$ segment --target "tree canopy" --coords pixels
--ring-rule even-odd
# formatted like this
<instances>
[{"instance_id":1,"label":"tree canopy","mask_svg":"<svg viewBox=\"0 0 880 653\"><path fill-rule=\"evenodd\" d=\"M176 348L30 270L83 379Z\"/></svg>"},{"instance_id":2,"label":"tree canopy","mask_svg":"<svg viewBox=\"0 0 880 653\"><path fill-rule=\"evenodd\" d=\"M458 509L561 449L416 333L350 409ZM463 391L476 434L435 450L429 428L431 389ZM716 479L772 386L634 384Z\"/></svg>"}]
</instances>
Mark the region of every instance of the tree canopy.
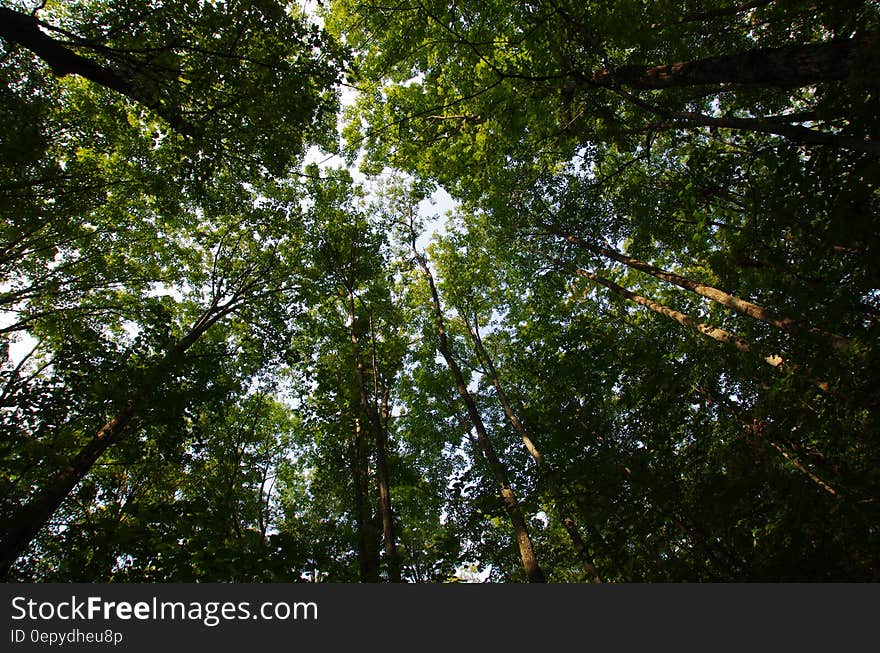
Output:
<instances>
[{"instance_id":1,"label":"tree canopy","mask_svg":"<svg viewBox=\"0 0 880 653\"><path fill-rule=\"evenodd\" d=\"M159 582L202 581L456 582L870 581L879 579L880 351L880 9L866 0L829 3L759 1L617 2L428 0L375 3L329 0L310 12L282 0L8 1L0 3L0 287L0 575L7 580Z\"/></svg>"}]
</instances>

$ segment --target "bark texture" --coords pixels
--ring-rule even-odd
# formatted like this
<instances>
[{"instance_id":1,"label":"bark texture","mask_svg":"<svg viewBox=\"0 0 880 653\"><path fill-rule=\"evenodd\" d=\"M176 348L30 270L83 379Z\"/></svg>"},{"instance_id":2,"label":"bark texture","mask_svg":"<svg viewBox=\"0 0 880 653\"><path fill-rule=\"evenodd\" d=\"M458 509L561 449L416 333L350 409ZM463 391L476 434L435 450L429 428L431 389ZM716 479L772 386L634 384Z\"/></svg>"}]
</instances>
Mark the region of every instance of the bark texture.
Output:
<instances>
[{"instance_id":1,"label":"bark texture","mask_svg":"<svg viewBox=\"0 0 880 653\"><path fill-rule=\"evenodd\" d=\"M650 90L703 85L728 84L793 88L824 82L845 80L849 76L858 53L862 48L877 41L875 33L849 39L837 39L821 43L799 44L775 48L759 48L743 52L663 65L629 65L595 73L589 81L595 85Z\"/></svg>"},{"instance_id":2,"label":"bark texture","mask_svg":"<svg viewBox=\"0 0 880 653\"><path fill-rule=\"evenodd\" d=\"M115 69L79 54L67 44L57 40L41 30L41 22L33 16L0 6L0 38L25 48L30 51L48 65L56 76L76 75L120 94L158 114L180 133L190 135L194 133L194 127L176 112L168 109L155 94L150 93L139 87L131 76Z\"/></svg>"},{"instance_id":3,"label":"bark texture","mask_svg":"<svg viewBox=\"0 0 880 653\"><path fill-rule=\"evenodd\" d=\"M502 503L511 521L524 570L529 582L538 583L546 582L546 578L538 563L526 523L517 498L508 481L506 469L497 456L475 402L468 389L461 370L450 349L438 293L432 274L424 258L417 250L413 239L412 250L420 268L429 286L438 339L438 348L454 377L457 391L466 406L469 419L476 432L479 446L495 480Z\"/></svg>"},{"instance_id":4,"label":"bark texture","mask_svg":"<svg viewBox=\"0 0 880 653\"><path fill-rule=\"evenodd\" d=\"M471 338L478 356L489 375L508 421L520 436L525 447L535 462L540 476L545 482L557 513L570 539L587 578L591 582L600 583L602 580L577 526L566 506L562 495L553 477L553 473L547 464L528 431L514 410L501 382L493 361L484 346L476 323L472 324L466 319Z\"/></svg>"}]
</instances>

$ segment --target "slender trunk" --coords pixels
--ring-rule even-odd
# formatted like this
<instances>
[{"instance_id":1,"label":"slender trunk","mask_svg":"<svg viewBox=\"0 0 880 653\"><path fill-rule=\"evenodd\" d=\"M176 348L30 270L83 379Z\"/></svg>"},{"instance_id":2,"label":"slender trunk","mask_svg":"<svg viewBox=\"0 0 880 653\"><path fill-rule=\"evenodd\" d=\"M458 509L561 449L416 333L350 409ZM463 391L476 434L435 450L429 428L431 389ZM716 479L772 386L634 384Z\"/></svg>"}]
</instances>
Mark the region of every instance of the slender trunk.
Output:
<instances>
[{"instance_id":1,"label":"slender trunk","mask_svg":"<svg viewBox=\"0 0 880 653\"><path fill-rule=\"evenodd\" d=\"M380 417L380 424L376 434L377 475L379 490L379 506L383 532L383 539L388 568L389 580L397 583L402 582L400 562L397 550L395 530L390 488L390 475L387 460L387 445L388 393L386 387L382 394L382 405Z\"/></svg>"},{"instance_id":2,"label":"slender trunk","mask_svg":"<svg viewBox=\"0 0 880 653\"><path fill-rule=\"evenodd\" d=\"M354 290L349 287L348 292L350 326L349 337L352 344L360 407L367 418L372 429L376 447L377 481L379 497L378 505L379 515L382 526L383 544L387 562L390 582L401 582L399 559L397 554L391 500L389 475L387 461L387 419L383 417L368 396L359 338L355 329L356 303ZM378 395L378 366L373 342L372 369L374 381L374 396ZM371 318L371 337L372 333L372 316Z\"/></svg>"},{"instance_id":3,"label":"slender trunk","mask_svg":"<svg viewBox=\"0 0 880 653\"><path fill-rule=\"evenodd\" d=\"M849 75L859 51L876 40L876 34L868 34L860 37L835 39L827 42L791 45L777 48L759 48L743 52L666 65L647 66L643 65L630 65L595 73L589 80L593 85L651 90L710 84L738 84L786 88L807 86L822 82L845 80Z\"/></svg>"},{"instance_id":4,"label":"slender trunk","mask_svg":"<svg viewBox=\"0 0 880 653\"><path fill-rule=\"evenodd\" d=\"M78 54L63 43L51 37L40 29L41 22L33 16L0 6L0 38L28 49L45 62L56 76L76 75L121 94L151 110L157 112L173 127L183 134L193 134L193 126L174 113L166 110L158 99L140 91L131 79L123 76L113 69Z\"/></svg>"},{"instance_id":5,"label":"slender trunk","mask_svg":"<svg viewBox=\"0 0 880 653\"><path fill-rule=\"evenodd\" d=\"M661 269L639 260L628 256L609 248L599 246L572 235L563 235L567 240L597 254L616 261L660 279L691 291L735 311L790 333L797 334L805 331L827 340L834 347L840 350L846 350L851 344L851 339L808 326L790 317L778 317L759 305L741 298L709 285L698 282L678 274Z\"/></svg>"},{"instance_id":6,"label":"slender trunk","mask_svg":"<svg viewBox=\"0 0 880 653\"><path fill-rule=\"evenodd\" d=\"M824 491L833 497L838 498L840 497L839 491L822 479L816 474L810 470L788 452L778 443L772 440L768 440L769 445L782 455L790 464L803 474Z\"/></svg>"},{"instance_id":7,"label":"slender trunk","mask_svg":"<svg viewBox=\"0 0 880 653\"><path fill-rule=\"evenodd\" d=\"M758 356L765 362L775 368L797 370L794 366L788 365L777 353L765 356L757 352L748 341L727 331L696 320L690 316L646 297L634 293L611 281L593 273L576 267L575 273L609 289L620 295L657 313L671 319L688 328L693 329L708 337L746 353ZM831 389L827 382L804 375L811 383L823 392L827 392Z\"/></svg>"},{"instance_id":8,"label":"slender trunk","mask_svg":"<svg viewBox=\"0 0 880 653\"><path fill-rule=\"evenodd\" d=\"M431 273L422 255L417 251L413 237L412 250L429 286L438 338L438 348L454 378L457 392L465 404L470 421L476 431L478 444L489 466L498 489L501 500L512 524L523 566L529 582L547 582L537 561L526 523L516 496L507 479L506 469L498 458L487 433L484 423L473 399L468 390L460 368L453 356L450 349L438 293Z\"/></svg>"},{"instance_id":9,"label":"slender trunk","mask_svg":"<svg viewBox=\"0 0 880 653\"><path fill-rule=\"evenodd\" d=\"M750 343L744 339L719 328L700 322L687 315L644 296L636 294L617 284L596 274L577 267L575 273L609 289L620 295L657 313L673 320L686 327L697 330L704 335L724 344L732 346L743 352L753 354L755 353ZM780 367L784 361L777 355L762 357L769 364L774 367Z\"/></svg>"},{"instance_id":10,"label":"slender trunk","mask_svg":"<svg viewBox=\"0 0 880 653\"><path fill-rule=\"evenodd\" d=\"M835 147L873 154L880 154L880 142L817 130L783 121L757 118L725 117L708 116L697 112L670 112L660 109L656 112L675 121L691 125L777 135L802 145L819 145Z\"/></svg>"},{"instance_id":11,"label":"slender trunk","mask_svg":"<svg viewBox=\"0 0 880 653\"><path fill-rule=\"evenodd\" d=\"M375 531L368 496L367 470L364 438L360 419L355 418L355 434L351 462L355 499L355 507L357 527L358 556L361 582L368 583L377 583L379 579L379 560L378 535Z\"/></svg>"},{"instance_id":12,"label":"slender trunk","mask_svg":"<svg viewBox=\"0 0 880 653\"><path fill-rule=\"evenodd\" d=\"M780 115L757 118L729 116L713 116L691 111L672 111L644 100L637 95L617 87L614 92L637 106L674 123L696 126L778 135L798 144L828 146L873 154L880 154L880 143L872 140L812 129L796 123L815 120L815 115L803 114Z\"/></svg>"},{"instance_id":13,"label":"slender trunk","mask_svg":"<svg viewBox=\"0 0 880 653\"><path fill-rule=\"evenodd\" d=\"M586 575L590 582L601 583L601 578L577 526L566 506L561 493L556 485L553 474L524 425L515 412L501 383L493 361L484 346L476 323L471 325L464 313L460 312L468 328L476 353L489 375L505 414L509 422L520 436L525 447L535 462L540 476L546 483L556 511L570 539Z\"/></svg>"}]
</instances>

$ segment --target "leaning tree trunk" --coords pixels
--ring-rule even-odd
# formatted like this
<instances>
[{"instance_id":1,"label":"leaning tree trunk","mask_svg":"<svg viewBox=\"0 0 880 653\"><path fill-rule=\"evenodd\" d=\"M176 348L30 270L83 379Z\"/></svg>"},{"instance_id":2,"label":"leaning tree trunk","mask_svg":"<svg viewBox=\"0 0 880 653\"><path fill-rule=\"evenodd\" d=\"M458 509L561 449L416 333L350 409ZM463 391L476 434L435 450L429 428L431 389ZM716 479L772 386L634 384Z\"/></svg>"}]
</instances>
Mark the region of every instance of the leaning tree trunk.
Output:
<instances>
[{"instance_id":1,"label":"leaning tree trunk","mask_svg":"<svg viewBox=\"0 0 880 653\"><path fill-rule=\"evenodd\" d=\"M826 341L835 348L845 351L853 342L848 338L807 325L791 317L776 315L759 305L726 292L718 288L657 267L609 248L600 246L570 234L566 235L556 233L569 241L595 253L700 295L734 311L795 335L808 332Z\"/></svg>"},{"instance_id":2,"label":"leaning tree trunk","mask_svg":"<svg viewBox=\"0 0 880 653\"><path fill-rule=\"evenodd\" d=\"M476 432L479 445L493 475L502 502L511 522L524 569L529 582L538 583L546 582L545 576L538 563L532 544L531 538L517 498L507 479L507 471L497 456L475 402L468 389L461 370L450 349L438 293L431 273L423 257L417 250L413 239L412 250L429 286L438 339L438 348L454 378L457 392L465 404L469 418Z\"/></svg>"},{"instance_id":3,"label":"leaning tree trunk","mask_svg":"<svg viewBox=\"0 0 880 653\"><path fill-rule=\"evenodd\" d=\"M602 581L576 523L566 507L561 493L547 464L524 425L513 409L499 377L493 361L484 346L476 324L471 325L465 315L461 312L470 333L475 350L489 375L507 419L520 436L525 447L535 462L540 476L545 482L558 515L570 539L587 577L591 582L598 583Z\"/></svg>"},{"instance_id":4,"label":"leaning tree trunk","mask_svg":"<svg viewBox=\"0 0 880 653\"><path fill-rule=\"evenodd\" d=\"M733 347L742 352L757 356L773 367L779 369L788 369L796 372L824 393L831 391L828 382L813 377L793 365L789 365L784 359L777 354L764 355L757 352L750 342L723 329L699 321L688 315L649 298L632 292L621 286L592 272L576 267L575 273L609 289L621 296L643 306L656 313L664 316L688 328L693 329L706 336L724 344Z\"/></svg>"},{"instance_id":5,"label":"leaning tree trunk","mask_svg":"<svg viewBox=\"0 0 880 653\"><path fill-rule=\"evenodd\" d=\"M145 392L136 400L130 400L117 414L101 427L84 448L63 468L54 477L50 485L41 489L36 496L14 512L4 530L2 544L0 544L0 578L5 578L10 568L63 503L79 482L83 479L106 450L117 441L135 415L137 409L151 393Z\"/></svg>"},{"instance_id":6,"label":"leaning tree trunk","mask_svg":"<svg viewBox=\"0 0 880 653\"><path fill-rule=\"evenodd\" d=\"M133 419L141 408L150 402L160 382L179 366L186 351L214 324L235 309L240 297L221 307L217 302L206 310L187 335L170 348L157 365L152 378L159 379L141 387L112 418L105 423L67 465L57 472L49 484L39 489L35 495L13 512L5 527L0 545L0 578L4 578L17 558L22 555L30 543L48 522L74 489L86 476L100 457L123 436L126 427Z\"/></svg>"},{"instance_id":7,"label":"leaning tree trunk","mask_svg":"<svg viewBox=\"0 0 880 653\"><path fill-rule=\"evenodd\" d=\"M845 80L850 74L859 52L876 42L877 34L870 33L856 38L843 38L817 43L791 45L775 48L759 48L738 53L664 65L629 65L599 71L586 78L590 84L614 88L621 87L645 90L655 90L678 87L724 84L732 84L787 88L803 87L822 82Z\"/></svg>"}]
</instances>

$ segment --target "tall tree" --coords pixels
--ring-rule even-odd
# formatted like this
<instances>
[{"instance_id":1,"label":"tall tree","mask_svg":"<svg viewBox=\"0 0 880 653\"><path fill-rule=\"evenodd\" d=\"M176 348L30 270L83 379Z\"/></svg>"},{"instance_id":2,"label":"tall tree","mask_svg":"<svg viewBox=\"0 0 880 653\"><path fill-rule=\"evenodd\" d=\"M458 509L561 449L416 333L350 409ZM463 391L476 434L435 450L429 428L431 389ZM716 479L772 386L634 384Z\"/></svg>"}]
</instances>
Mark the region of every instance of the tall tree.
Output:
<instances>
[{"instance_id":1,"label":"tall tree","mask_svg":"<svg viewBox=\"0 0 880 653\"><path fill-rule=\"evenodd\" d=\"M318 3L317 15L278 0L125 4L117 0L13 1L0 8L0 343L0 558L6 579L53 581L338 581L342 582L872 580L878 578L880 325L878 7L871 1L620 2L425 0L387 6L347 0ZM323 166L333 153L342 153L368 177ZM337 98L345 86L353 99L339 118Z\"/></svg>"},{"instance_id":2,"label":"tall tree","mask_svg":"<svg viewBox=\"0 0 880 653\"><path fill-rule=\"evenodd\" d=\"M164 332L158 340L159 347L135 363L138 372L126 396L119 401L108 420L95 431L76 454L51 476L51 481L45 483L8 516L2 543L2 573L6 574L10 567L75 487L82 481L105 452L119 441L134 418L158 399L157 394L160 387L186 371L188 353L213 326L231 316L260 301L292 301L285 283L289 273L278 265L278 243L255 242L248 244L243 241L247 229L258 226L243 219L238 224L215 235L217 245L210 250L209 268L191 270L197 275L205 275L206 288L198 288L207 295L203 309L198 303L185 308L197 311L195 319L176 338L171 334L173 314L165 313Z\"/></svg>"},{"instance_id":3,"label":"tall tree","mask_svg":"<svg viewBox=\"0 0 880 653\"><path fill-rule=\"evenodd\" d=\"M400 333L400 314L393 305L388 277L389 252L387 243L370 209L358 200L362 193L345 172L332 173L320 181L318 167L310 167L314 204L311 210L310 226L320 237L310 253L308 272L315 310L311 314L313 333L320 334L320 347L312 353L325 370L316 392L327 397L329 404L342 412L353 429L350 466L362 581L377 581L380 571L373 511L374 497L380 527L386 577L392 582L401 582L401 565L396 536L397 523L392 504L391 458L394 449L389 426L396 378L404 351Z\"/></svg>"},{"instance_id":4,"label":"tall tree","mask_svg":"<svg viewBox=\"0 0 880 653\"><path fill-rule=\"evenodd\" d=\"M519 502L508 480L508 473L496 453L479 410L469 390L460 366L451 351L444 315L436 285L426 257L417 247L413 211L410 205L407 217L410 234L410 244L413 258L420 269L429 288L432 314L434 318L438 349L453 376L457 393L465 405L468 418L476 434L477 442L484 457L490 468L502 502L511 522L525 573L529 581L541 583L547 580L538 562L526 522Z\"/></svg>"}]
</instances>

